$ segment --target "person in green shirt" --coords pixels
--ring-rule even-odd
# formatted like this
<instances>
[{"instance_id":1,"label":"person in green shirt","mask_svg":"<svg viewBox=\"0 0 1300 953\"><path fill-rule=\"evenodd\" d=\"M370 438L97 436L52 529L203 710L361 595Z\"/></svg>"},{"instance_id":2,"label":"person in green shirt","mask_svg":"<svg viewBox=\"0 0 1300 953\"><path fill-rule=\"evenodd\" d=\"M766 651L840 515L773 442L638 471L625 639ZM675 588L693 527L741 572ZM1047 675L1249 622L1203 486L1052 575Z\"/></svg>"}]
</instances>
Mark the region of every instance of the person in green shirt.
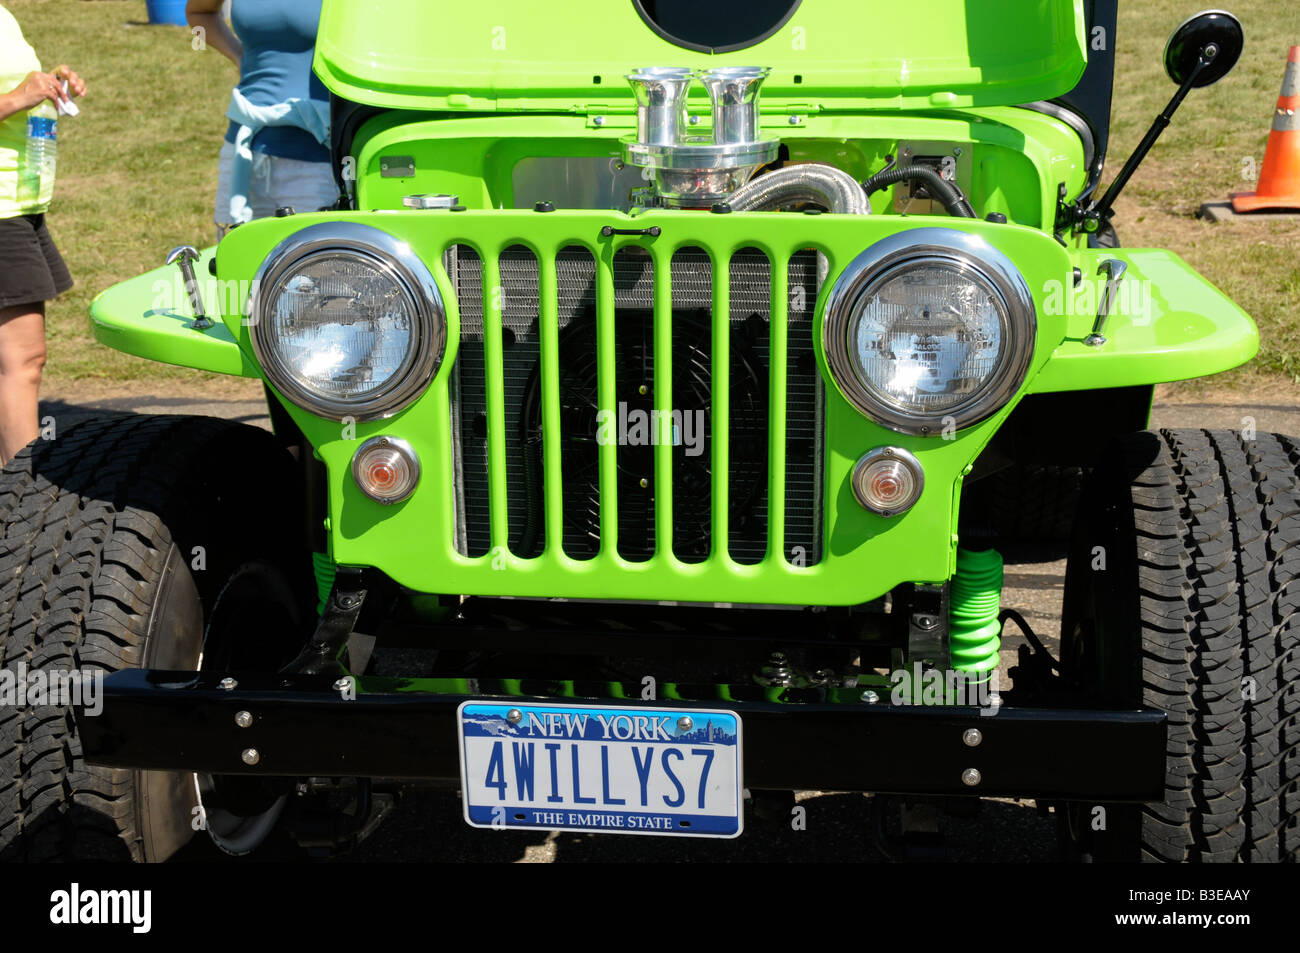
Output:
<instances>
[{"instance_id":1,"label":"person in green shirt","mask_svg":"<svg viewBox=\"0 0 1300 953\"><path fill-rule=\"evenodd\" d=\"M65 64L48 73L41 70L39 61L11 13L0 4L0 114L0 464L6 463L39 434L37 402L41 374L45 361L45 302L72 288L73 281L45 226L44 215L49 205L53 182L41 180L37 189L22 187L34 180L27 146L29 114L47 102L55 106L87 91L83 80Z\"/></svg>"}]
</instances>

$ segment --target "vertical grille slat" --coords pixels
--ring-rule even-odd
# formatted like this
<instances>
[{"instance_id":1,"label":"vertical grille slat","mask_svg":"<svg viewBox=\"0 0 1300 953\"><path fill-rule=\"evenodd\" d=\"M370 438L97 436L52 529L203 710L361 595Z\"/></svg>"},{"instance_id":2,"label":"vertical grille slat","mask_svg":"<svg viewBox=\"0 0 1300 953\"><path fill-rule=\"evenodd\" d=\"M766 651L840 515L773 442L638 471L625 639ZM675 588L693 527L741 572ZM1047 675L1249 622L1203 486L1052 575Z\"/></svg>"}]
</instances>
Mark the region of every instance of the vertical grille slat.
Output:
<instances>
[{"instance_id":1,"label":"vertical grille slat","mask_svg":"<svg viewBox=\"0 0 1300 953\"><path fill-rule=\"evenodd\" d=\"M823 392L812 340L813 314L818 287L817 254L809 249L775 259L753 247L722 255L704 245L652 253L633 243L595 253L579 245L535 252L517 244L481 258L465 244L449 248L446 258L459 305L461 343L451 382L458 550L469 556L484 556L506 546L517 557L534 558L560 548L568 558L587 559L614 552L630 562L669 558L696 564L725 553L744 566L781 558L801 567L821 560ZM630 412L640 409L646 431L634 435ZM658 444L648 430L657 413Z\"/></svg>"},{"instance_id":2,"label":"vertical grille slat","mask_svg":"<svg viewBox=\"0 0 1300 953\"><path fill-rule=\"evenodd\" d=\"M536 453L540 449L542 457L542 482L544 502L543 528L545 540L563 540L563 460L561 450L562 409L561 404L557 260L544 255L538 263L539 345L540 355L539 366L529 374L529 382L536 380L534 400L540 404L541 433L537 434L533 428L533 417L529 414L522 415L528 438L524 449L526 466L536 468ZM533 551L523 551L520 555L531 556Z\"/></svg>"},{"instance_id":3,"label":"vertical grille slat","mask_svg":"<svg viewBox=\"0 0 1300 953\"><path fill-rule=\"evenodd\" d=\"M784 513L786 489L785 481L787 400L786 387L787 374L788 306L788 263L776 262L772 270L769 375L769 447L768 451L769 505L769 552L773 558L783 558L785 534Z\"/></svg>"},{"instance_id":4,"label":"vertical grille slat","mask_svg":"<svg viewBox=\"0 0 1300 953\"><path fill-rule=\"evenodd\" d=\"M726 551L728 546L730 519L729 455L730 433L729 419L730 393L730 335L731 331L730 292L731 262L722 256L715 256L711 262L712 288L711 316L726 316L727 320L712 320L712 363L710 384L712 405L708 443L711 465L711 542L717 549Z\"/></svg>"},{"instance_id":5,"label":"vertical grille slat","mask_svg":"<svg viewBox=\"0 0 1300 953\"><path fill-rule=\"evenodd\" d=\"M483 346L485 378L488 465L488 498L491 544L494 557L499 556L508 544L508 488L506 462L505 379L502 335L503 309L500 263L496 255L488 254L483 261Z\"/></svg>"},{"instance_id":6,"label":"vertical grille slat","mask_svg":"<svg viewBox=\"0 0 1300 953\"><path fill-rule=\"evenodd\" d=\"M655 499L653 504L655 552L668 553L673 551L674 465L673 435L671 429L673 411L681 406L676 401L673 373L674 363L674 285L672 264L677 263L675 256L667 269L660 257L654 260L653 340L654 362L652 389L654 417L651 431L653 447Z\"/></svg>"}]
</instances>

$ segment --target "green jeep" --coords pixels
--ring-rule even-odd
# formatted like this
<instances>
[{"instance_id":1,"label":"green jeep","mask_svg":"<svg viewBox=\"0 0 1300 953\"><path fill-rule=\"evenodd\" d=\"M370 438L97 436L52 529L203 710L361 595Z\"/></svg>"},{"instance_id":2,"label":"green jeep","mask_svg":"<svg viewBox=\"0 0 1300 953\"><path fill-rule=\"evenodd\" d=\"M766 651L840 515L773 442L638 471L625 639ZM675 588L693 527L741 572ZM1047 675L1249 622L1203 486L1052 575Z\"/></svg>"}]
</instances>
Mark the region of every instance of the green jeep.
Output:
<instances>
[{"instance_id":1,"label":"green jeep","mask_svg":"<svg viewBox=\"0 0 1300 953\"><path fill-rule=\"evenodd\" d=\"M1185 861L1294 861L1300 848L1296 606L1300 599L1300 445L1273 433L1147 430L1154 384L1218 373L1253 357L1259 333L1244 312L1168 250L1121 248L1110 220L1114 199L1187 92L1223 77L1242 51L1241 25L1223 11L1197 15L1173 31L1164 64L1178 91L1104 195L1116 0L1002 0L994 13L966 0L934 0L922 21L905 5L796 1L575 0L557 11L536 2L325 1L314 68L329 89L340 201L330 210L289 209L232 230L214 250L175 249L165 267L102 292L90 315L99 342L145 358L264 381L272 432L207 417L85 415L22 453L3 471L0 650L0 857L166 859L199 832L238 855L286 832L316 852L355 845L413 782L458 788L471 826L733 838L800 789L892 794L927 810L992 796L1031 799L1057 816L1067 856ZM1029 537L1069 547L1064 616L1055 653L1002 598L1003 548ZM1024 641L1004 683L1003 639Z\"/></svg>"}]
</instances>

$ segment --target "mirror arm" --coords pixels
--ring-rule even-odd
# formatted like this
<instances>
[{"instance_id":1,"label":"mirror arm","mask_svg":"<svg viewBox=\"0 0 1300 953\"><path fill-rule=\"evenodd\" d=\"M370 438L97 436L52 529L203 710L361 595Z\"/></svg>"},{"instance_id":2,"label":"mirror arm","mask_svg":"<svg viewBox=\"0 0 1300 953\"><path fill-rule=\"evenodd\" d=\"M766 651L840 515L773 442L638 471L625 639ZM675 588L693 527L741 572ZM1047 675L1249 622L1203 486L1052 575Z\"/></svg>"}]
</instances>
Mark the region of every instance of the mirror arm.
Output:
<instances>
[{"instance_id":1,"label":"mirror arm","mask_svg":"<svg viewBox=\"0 0 1300 953\"><path fill-rule=\"evenodd\" d=\"M1219 51L1214 44L1210 44L1201 50L1196 64L1164 109L1156 118L1138 146L1129 157L1102 197L1080 213L1080 224L1084 231L1097 232L1113 214L1113 204L1131 177L1170 122L1174 114L1205 68L1209 66Z\"/></svg>"}]
</instances>

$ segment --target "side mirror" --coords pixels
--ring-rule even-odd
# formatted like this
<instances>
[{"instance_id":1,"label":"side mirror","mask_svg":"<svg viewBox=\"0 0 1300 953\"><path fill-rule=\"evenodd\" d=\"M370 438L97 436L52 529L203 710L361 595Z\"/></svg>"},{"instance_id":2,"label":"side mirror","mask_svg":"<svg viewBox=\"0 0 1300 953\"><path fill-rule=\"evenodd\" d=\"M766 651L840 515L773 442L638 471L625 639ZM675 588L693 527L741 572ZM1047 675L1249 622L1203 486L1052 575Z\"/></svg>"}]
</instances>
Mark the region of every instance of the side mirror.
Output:
<instances>
[{"instance_id":1,"label":"side mirror","mask_svg":"<svg viewBox=\"0 0 1300 953\"><path fill-rule=\"evenodd\" d=\"M1181 86L1191 78L1190 88L1209 86L1222 78L1236 65L1243 49L1244 36L1241 24L1231 13L1219 10L1210 10L1198 14L1186 20L1175 29L1167 42L1164 53L1165 71L1175 85ZM1207 62L1198 70L1203 54Z\"/></svg>"},{"instance_id":2,"label":"side mirror","mask_svg":"<svg viewBox=\"0 0 1300 953\"><path fill-rule=\"evenodd\" d=\"M1200 13L1186 20L1173 31L1166 45L1164 59L1166 72L1178 88L1168 105L1156 118L1102 198L1086 208L1075 207L1073 211L1073 227L1089 232L1099 231L1111 216L1115 200L1168 124L1190 89L1209 85L1224 77L1238 61L1244 46L1244 35L1240 22L1231 14L1217 9Z\"/></svg>"}]
</instances>

